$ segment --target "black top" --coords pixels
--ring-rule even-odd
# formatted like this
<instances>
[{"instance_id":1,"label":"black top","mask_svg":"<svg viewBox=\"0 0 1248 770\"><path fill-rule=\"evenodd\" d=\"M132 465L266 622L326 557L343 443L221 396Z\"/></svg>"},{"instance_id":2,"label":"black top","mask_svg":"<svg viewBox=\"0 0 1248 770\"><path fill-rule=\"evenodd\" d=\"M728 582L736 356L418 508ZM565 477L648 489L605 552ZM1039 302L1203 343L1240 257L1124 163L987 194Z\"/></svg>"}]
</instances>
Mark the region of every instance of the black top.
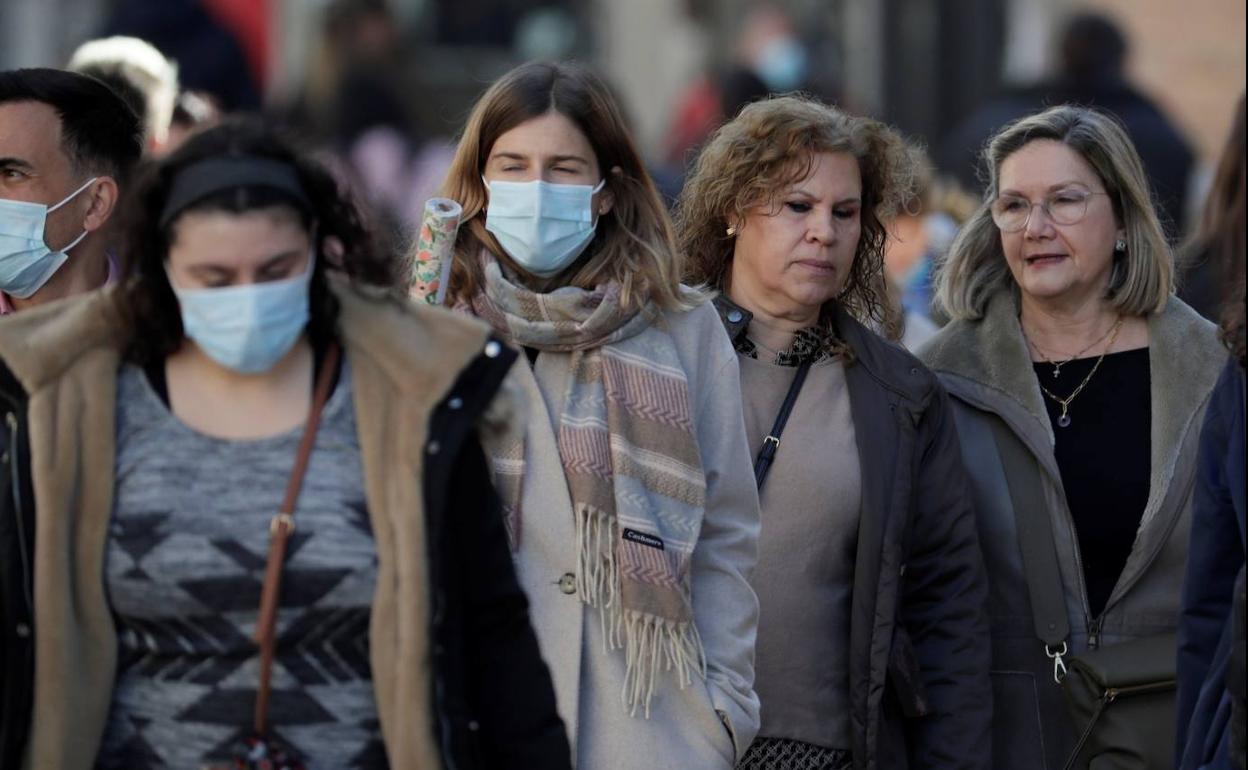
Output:
<instances>
[{"instance_id":1,"label":"black top","mask_svg":"<svg viewBox=\"0 0 1248 770\"><path fill-rule=\"evenodd\" d=\"M1058 426L1062 407L1046 394L1044 398L1056 438L1055 455L1080 546L1090 610L1094 618L1102 613L1131 552L1149 495L1151 430L1149 353L1147 347L1107 355L1083 391L1068 405L1069 426ZM1074 360L1062 366L1058 378L1054 378L1052 364L1039 362L1033 365L1041 386L1060 398L1068 398L1096 364L1097 357Z\"/></svg>"}]
</instances>

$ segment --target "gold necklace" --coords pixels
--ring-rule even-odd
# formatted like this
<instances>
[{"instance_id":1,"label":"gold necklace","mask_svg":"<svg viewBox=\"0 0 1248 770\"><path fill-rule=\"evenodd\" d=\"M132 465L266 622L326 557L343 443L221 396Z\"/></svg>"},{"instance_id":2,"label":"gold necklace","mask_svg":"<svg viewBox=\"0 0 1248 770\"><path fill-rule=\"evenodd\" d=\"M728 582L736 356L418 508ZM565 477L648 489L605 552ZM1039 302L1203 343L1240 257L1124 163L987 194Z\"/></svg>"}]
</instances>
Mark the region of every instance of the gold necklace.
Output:
<instances>
[{"instance_id":1,"label":"gold necklace","mask_svg":"<svg viewBox=\"0 0 1248 770\"><path fill-rule=\"evenodd\" d=\"M1040 384L1040 388L1045 395L1061 406L1062 411L1057 421L1057 425L1062 428L1068 427L1072 421L1068 413L1069 404L1077 397L1090 381L1097 371L1116 340L1122 322L1121 317L1113 328L1109 342L1089 373L1067 398L1062 399Z\"/></svg>"},{"instance_id":2,"label":"gold necklace","mask_svg":"<svg viewBox=\"0 0 1248 770\"><path fill-rule=\"evenodd\" d=\"M1052 356L1044 350L1028 336L1024 330L1024 337L1030 347L1043 359L1044 363L1050 364L1054 367L1053 376L1054 380L1059 377L1061 367L1081 357L1090 350L1105 340L1110 334L1115 332L1123 324L1123 317L1120 315L1113 326L1112 326L1096 340L1072 356L1060 362L1051 360Z\"/></svg>"}]
</instances>

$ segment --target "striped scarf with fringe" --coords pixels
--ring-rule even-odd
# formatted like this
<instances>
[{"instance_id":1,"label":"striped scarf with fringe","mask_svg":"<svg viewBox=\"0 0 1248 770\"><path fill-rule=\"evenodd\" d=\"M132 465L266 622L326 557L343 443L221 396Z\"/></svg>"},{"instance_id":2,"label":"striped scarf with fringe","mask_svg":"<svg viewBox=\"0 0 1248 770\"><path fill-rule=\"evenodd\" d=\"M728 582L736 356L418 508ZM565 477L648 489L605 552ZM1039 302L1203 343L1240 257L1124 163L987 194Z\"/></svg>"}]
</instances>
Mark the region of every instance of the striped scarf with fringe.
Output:
<instances>
[{"instance_id":1,"label":"striped scarf with fringe","mask_svg":"<svg viewBox=\"0 0 1248 770\"><path fill-rule=\"evenodd\" d=\"M647 717L659 671L672 672L681 688L691 684L694 671L705 677L705 656L692 614L689 571L705 507L706 483L694 426L688 382L662 315L654 309L628 310L621 306L619 286L610 282L591 291L568 287L543 294L534 293L509 281L494 258L484 255L485 290L470 299L470 310L515 344L547 351L570 353L572 372L557 429L557 443L575 515L581 601L599 610L607 646L625 652L626 672L622 696L630 715L642 708ZM518 549L524 515L520 506L525 465L523 436L512 436L488 448L513 547Z\"/></svg>"}]
</instances>

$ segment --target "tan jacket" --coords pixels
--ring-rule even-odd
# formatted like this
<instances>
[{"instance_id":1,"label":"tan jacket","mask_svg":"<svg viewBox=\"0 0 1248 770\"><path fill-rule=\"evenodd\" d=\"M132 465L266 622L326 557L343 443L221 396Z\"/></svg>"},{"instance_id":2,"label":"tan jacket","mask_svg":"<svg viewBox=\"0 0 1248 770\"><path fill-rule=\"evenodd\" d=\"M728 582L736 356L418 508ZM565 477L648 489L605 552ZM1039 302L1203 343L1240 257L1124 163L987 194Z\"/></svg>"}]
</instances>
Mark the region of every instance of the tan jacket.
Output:
<instances>
[{"instance_id":1,"label":"tan jacket","mask_svg":"<svg viewBox=\"0 0 1248 770\"><path fill-rule=\"evenodd\" d=\"M28 418L33 488L37 504L34 561L35 651L34 712L24 765L29 768L90 769L94 763L109 710L117 660L117 645L103 580L106 537L113 506L116 379L128 329L115 304L116 290L112 288L19 314L0 325L0 354L29 395ZM429 603L424 558L425 528L421 474L430 412L485 343L488 329L471 319L374 295L336 281L333 288L341 304L340 335L351 369L366 496L378 554L377 587L370 626L372 675L387 754L393 767L427 770L440 767L438 742L432 732Z\"/></svg>"}]
</instances>

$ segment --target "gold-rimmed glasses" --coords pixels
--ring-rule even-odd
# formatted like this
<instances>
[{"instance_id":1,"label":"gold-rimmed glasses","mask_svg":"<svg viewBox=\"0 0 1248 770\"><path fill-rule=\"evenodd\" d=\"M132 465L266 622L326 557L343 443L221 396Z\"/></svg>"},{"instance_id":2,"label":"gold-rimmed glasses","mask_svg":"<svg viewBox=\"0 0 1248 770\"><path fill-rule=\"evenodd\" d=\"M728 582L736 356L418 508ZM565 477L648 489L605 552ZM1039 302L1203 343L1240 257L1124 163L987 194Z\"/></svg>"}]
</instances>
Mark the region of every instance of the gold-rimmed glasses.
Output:
<instances>
[{"instance_id":1,"label":"gold-rimmed glasses","mask_svg":"<svg viewBox=\"0 0 1248 770\"><path fill-rule=\"evenodd\" d=\"M1052 193L1040 201L1034 203L1026 197L1011 195L1001 195L991 204L991 212L994 223L1001 231L1010 233L1022 231L1027 227L1036 206L1040 206L1049 220L1058 225L1074 225L1086 216L1090 199L1095 195L1109 195L1105 192L1093 191L1078 187L1069 187Z\"/></svg>"}]
</instances>

